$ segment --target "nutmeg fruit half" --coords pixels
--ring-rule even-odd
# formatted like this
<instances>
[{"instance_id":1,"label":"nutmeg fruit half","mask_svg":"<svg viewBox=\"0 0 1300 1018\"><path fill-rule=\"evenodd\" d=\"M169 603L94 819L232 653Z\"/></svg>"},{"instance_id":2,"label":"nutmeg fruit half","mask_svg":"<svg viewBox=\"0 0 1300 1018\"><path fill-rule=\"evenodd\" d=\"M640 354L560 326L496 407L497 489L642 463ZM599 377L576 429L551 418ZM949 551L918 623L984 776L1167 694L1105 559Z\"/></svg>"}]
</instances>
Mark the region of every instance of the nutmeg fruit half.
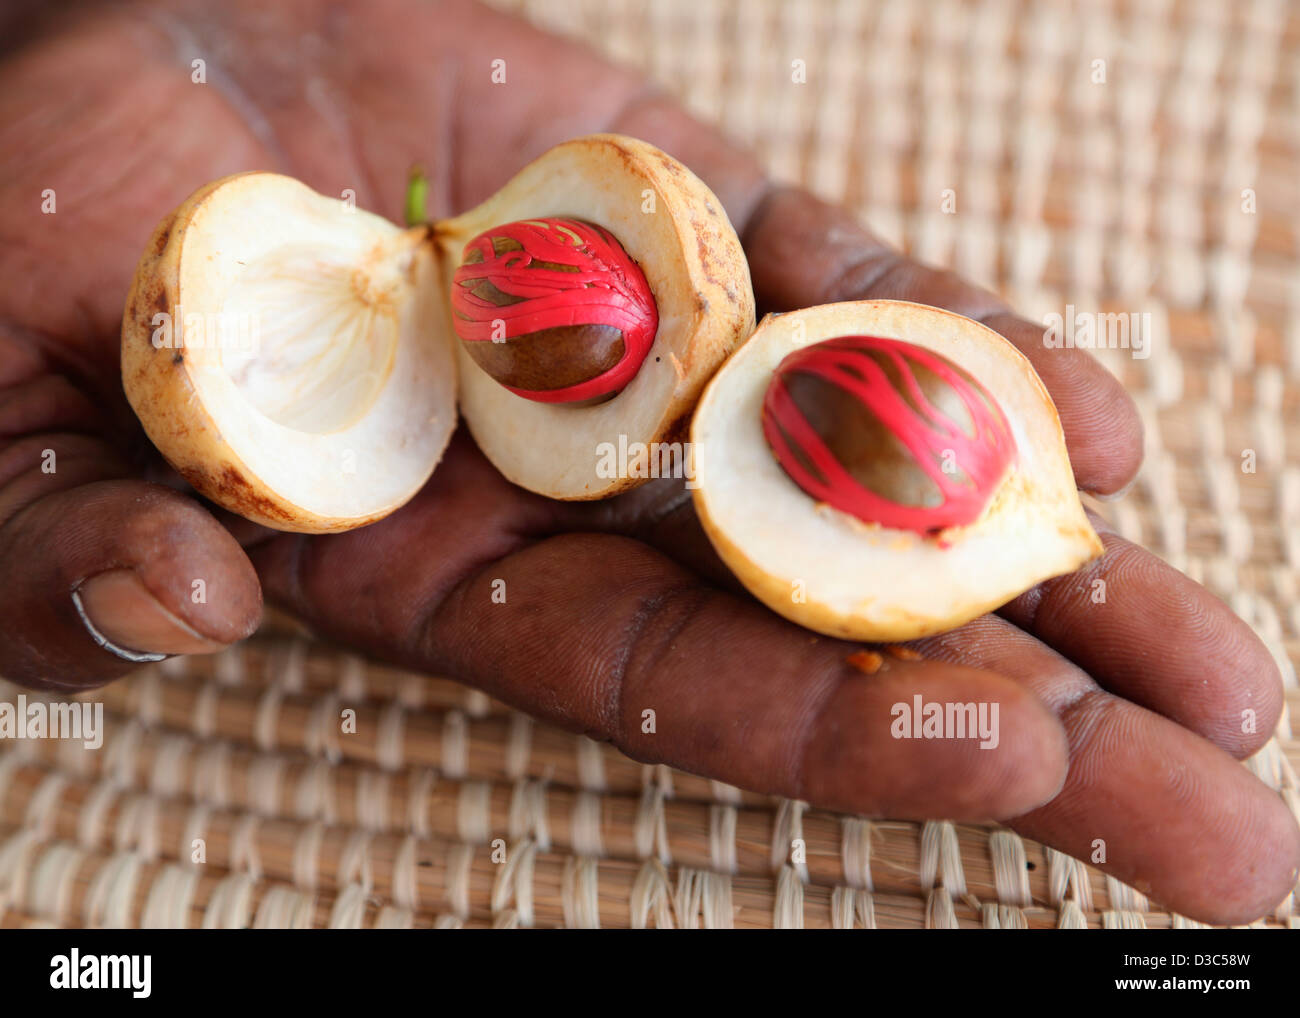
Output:
<instances>
[{"instance_id":1,"label":"nutmeg fruit half","mask_svg":"<svg viewBox=\"0 0 1300 1018\"><path fill-rule=\"evenodd\" d=\"M350 529L384 517L412 497L431 475L455 428L458 402L481 448L508 479L539 493L563 499L601 498L642 483L647 473L609 468L607 447L682 441L690 411L712 372L753 329L753 298L742 248L719 202L688 169L651 145L619 135L595 135L558 145L527 166L493 198L457 218L404 229L277 174L246 172L201 187L158 226L138 265L123 318L121 361L125 393L155 447L202 495L252 520L284 531L325 532Z\"/></svg>"},{"instance_id":2,"label":"nutmeg fruit half","mask_svg":"<svg viewBox=\"0 0 1300 1018\"><path fill-rule=\"evenodd\" d=\"M481 449L508 480L559 500L605 498L644 482L644 471L611 469L610 447L654 449L685 440L690 414L706 382L729 354L754 331L754 302L747 260L721 203L693 173L659 149L632 138L603 133L560 144L529 164L492 198L455 219L436 223L434 231L451 300L451 327L457 330L461 412Z\"/></svg>"},{"instance_id":3,"label":"nutmeg fruit half","mask_svg":"<svg viewBox=\"0 0 1300 1018\"><path fill-rule=\"evenodd\" d=\"M719 555L751 592L775 611L809 628L832 636L871 641L901 641L952 629L999 606L1045 579L1074 570L1103 551L1080 504L1055 406L1026 358L999 334L969 319L938 309L900 301L845 302L768 317L711 381L698 405L692 427L697 513Z\"/></svg>"},{"instance_id":4,"label":"nutmeg fruit half","mask_svg":"<svg viewBox=\"0 0 1300 1018\"><path fill-rule=\"evenodd\" d=\"M249 519L280 530L314 532L344 531L383 517L408 500L428 479L456 427L455 360L443 319L438 273L426 229L404 230L376 216L316 193L295 179L268 173L245 173L216 181L198 190L158 226L137 267L122 324L121 360L124 391L152 443L199 493Z\"/></svg>"}]
</instances>

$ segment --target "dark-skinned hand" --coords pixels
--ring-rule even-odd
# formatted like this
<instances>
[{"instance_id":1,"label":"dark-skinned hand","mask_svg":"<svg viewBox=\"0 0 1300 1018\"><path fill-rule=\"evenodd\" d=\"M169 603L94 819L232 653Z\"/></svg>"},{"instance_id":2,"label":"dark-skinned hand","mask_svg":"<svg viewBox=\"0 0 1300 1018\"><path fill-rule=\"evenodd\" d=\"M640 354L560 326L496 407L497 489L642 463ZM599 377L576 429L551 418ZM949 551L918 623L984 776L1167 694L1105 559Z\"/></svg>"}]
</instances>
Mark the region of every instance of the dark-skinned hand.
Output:
<instances>
[{"instance_id":1,"label":"dark-skinned hand","mask_svg":"<svg viewBox=\"0 0 1300 1018\"><path fill-rule=\"evenodd\" d=\"M157 653L208 653L251 633L267 597L327 636L399 665L453 675L547 721L609 741L631 756L839 810L898 818L1005 819L1015 830L1087 861L1103 840L1107 870L1180 913L1211 922L1247 922L1272 908L1296 883L1300 834L1280 799L1237 762L1266 742L1283 705L1277 668L1255 635L1213 596L1151 555L1103 529L1106 555L1076 574L1047 582L961 630L913 644L922 660L895 660L871 677L845 664L855 646L797 629L744 595L711 552L680 483L657 483L606 503L560 504L516 489L494 472L462 428L428 486L408 505L380 523L339 536L272 535L218 514L169 485L122 396L118 360L120 320L132 269L155 223L202 183L245 169L275 170L399 220L407 169L419 162L431 176L430 214L450 216L488 197L530 158L565 138L608 129L649 139L692 167L720 196L745 244L761 309L781 310L852 298L901 298L950 308L994 327L1028 356L1057 403L1079 488L1113 494L1131 481L1141 461L1141 424L1127 395L1085 351L1044 348L1042 327L1017 317L991 294L888 249L844 211L768 181L752 159L634 75L500 14L457 0L442 2L238 2L0 9L0 225L0 673L28 685L80 690L111 680L132 666L95 644L73 605L74 589L100 632L121 646ZM890 706L917 693L929 701L998 701L1002 739L994 751L969 740L893 740ZM491 83L492 60L507 60L508 85ZM657 733L641 734L643 709L657 711ZM492 580L506 580L508 604L492 603ZM205 578L206 604L190 600L192 579ZM205 60L206 84L191 81L193 59ZM1091 601L1095 578L1107 581L1106 603ZM44 190L56 192L57 213L41 213ZM1244 711L1257 718L1254 733L1242 733ZM58 469L41 470L50 448Z\"/></svg>"}]
</instances>

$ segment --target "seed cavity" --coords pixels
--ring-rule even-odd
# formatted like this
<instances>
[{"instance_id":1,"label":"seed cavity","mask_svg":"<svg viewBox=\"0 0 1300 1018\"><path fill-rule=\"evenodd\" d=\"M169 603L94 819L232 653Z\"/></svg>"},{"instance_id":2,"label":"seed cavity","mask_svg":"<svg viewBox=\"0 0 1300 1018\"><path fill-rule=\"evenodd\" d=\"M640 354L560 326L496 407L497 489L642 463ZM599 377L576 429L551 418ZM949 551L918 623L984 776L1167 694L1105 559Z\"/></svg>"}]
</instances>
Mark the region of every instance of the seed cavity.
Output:
<instances>
[{"instance_id":1,"label":"seed cavity","mask_svg":"<svg viewBox=\"0 0 1300 1018\"><path fill-rule=\"evenodd\" d=\"M398 261L379 252L358 266L352 254L304 246L279 248L245 267L222 306L223 320L251 324L250 330L236 341L224 340L219 347L222 367L250 404L271 420L295 431L322 434L343 430L363 417L376 401L392 370L400 340L398 306L404 284Z\"/></svg>"}]
</instances>

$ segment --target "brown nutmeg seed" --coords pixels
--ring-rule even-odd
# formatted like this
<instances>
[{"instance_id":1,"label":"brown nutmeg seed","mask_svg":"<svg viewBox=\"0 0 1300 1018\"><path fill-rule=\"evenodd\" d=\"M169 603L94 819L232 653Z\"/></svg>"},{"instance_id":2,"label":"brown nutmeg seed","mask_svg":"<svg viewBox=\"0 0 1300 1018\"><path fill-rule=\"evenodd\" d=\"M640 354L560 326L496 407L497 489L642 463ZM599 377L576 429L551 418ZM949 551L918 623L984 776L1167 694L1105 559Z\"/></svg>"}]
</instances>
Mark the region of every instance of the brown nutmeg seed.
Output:
<instances>
[{"instance_id":1,"label":"brown nutmeg seed","mask_svg":"<svg viewBox=\"0 0 1300 1018\"><path fill-rule=\"evenodd\" d=\"M452 299L455 329L474 362L500 384L523 397L542 402L587 404L612 398L634 378L654 340L658 324L657 308L644 274L609 231L576 219L541 219L506 224L483 233L470 242L453 282Z\"/></svg>"},{"instance_id":2,"label":"brown nutmeg seed","mask_svg":"<svg viewBox=\"0 0 1300 1018\"><path fill-rule=\"evenodd\" d=\"M943 493L896 433L860 399L826 379L810 373L791 372L784 382L794 403L835 458L858 484L890 501L904 506L935 507L944 501ZM924 397L942 413L947 414L967 434L973 433L968 410L954 391L933 373L917 366L914 373ZM894 366L887 361L880 364L894 386L899 385ZM959 463L952 461L951 472L965 479Z\"/></svg>"},{"instance_id":3,"label":"brown nutmeg seed","mask_svg":"<svg viewBox=\"0 0 1300 1018\"><path fill-rule=\"evenodd\" d=\"M774 374L763 404L763 432L783 470L808 494L866 522L926 534L973 522L987 505L1016 457L1015 442L1004 414L987 390L948 358L912 343L872 336L842 336L804 347L785 357Z\"/></svg>"},{"instance_id":4,"label":"brown nutmeg seed","mask_svg":"<svg viewBox=\"0 0 1300 1018\"><path fill-rule=\"evenodd\" d=\"M508 388L523 390L554 390L576 386L611 370L624 358L626 347L622 332L615 327L599 325L579 325L544 329L500 342L471 342L464 344L471 357L487 374Z\"/></svg>"}]
</instances>

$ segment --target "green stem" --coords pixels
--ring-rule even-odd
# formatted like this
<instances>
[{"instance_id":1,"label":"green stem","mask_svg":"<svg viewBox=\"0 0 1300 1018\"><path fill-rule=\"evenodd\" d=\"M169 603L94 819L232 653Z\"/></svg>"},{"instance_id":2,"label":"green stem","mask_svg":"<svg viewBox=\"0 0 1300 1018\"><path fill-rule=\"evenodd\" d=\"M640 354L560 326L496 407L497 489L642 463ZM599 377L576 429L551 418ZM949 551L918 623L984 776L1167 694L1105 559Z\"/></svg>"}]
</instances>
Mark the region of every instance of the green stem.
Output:
<instances>
[{"instance_id":1,"label":"green stem","mask_svg":"<svg viewBox=\"0 0 1300 1018\"><path fill-rule=\"evenodd\" d=\"M414 227L427 223L427 205L428 183L427 179L422 168L418 165L412 167L408 179L405 207L405 218L407 227Z\"/></svg>"}]
</instances>

